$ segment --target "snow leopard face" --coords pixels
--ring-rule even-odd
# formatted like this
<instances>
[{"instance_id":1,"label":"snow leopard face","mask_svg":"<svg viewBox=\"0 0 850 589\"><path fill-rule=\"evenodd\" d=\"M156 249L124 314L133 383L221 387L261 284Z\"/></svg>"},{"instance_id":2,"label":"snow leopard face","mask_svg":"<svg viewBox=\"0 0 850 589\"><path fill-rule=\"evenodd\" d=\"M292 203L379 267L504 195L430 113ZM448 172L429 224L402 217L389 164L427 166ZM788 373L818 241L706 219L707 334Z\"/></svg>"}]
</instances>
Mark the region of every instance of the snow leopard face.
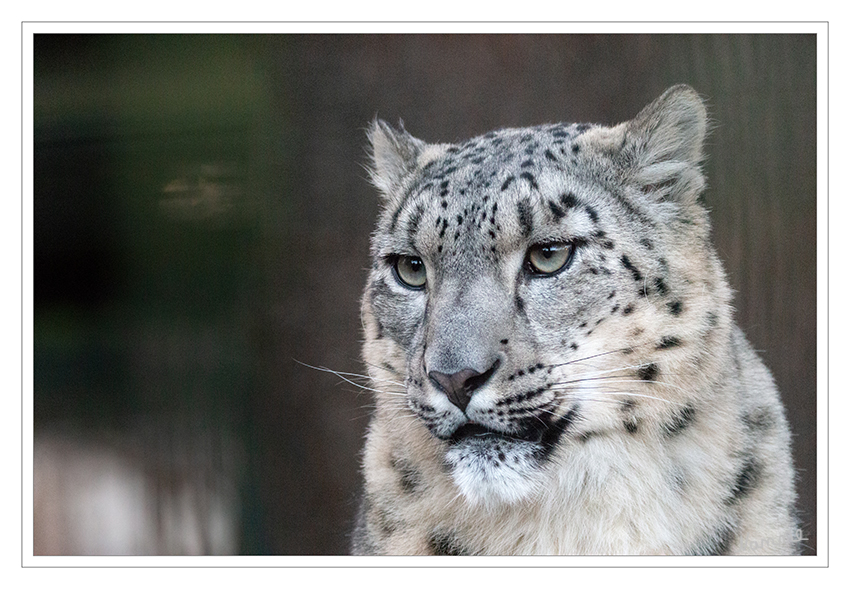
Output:
<instances>
[{"instance_id":1,"label":"snow leopard face","mask_svg":"<svg viewBox=\"0 0 850 589\"><path fill-rule=\"evenodd\" d=\"M631 435L673 435L693 417L694 407L679 401L676 382L688 377L686 367L700 361L700 343L722 319L723 293L707 292L713 259L708 241L705 213L696 201L704 183L698 166L705 127L705 109L691 89L673 88L630 122L613 128L561 124L495 131L457 145L429 145L378 120L370 131L374 152L373 180L387 199L372 242L373 264L364 299L365 355L376 389L384 390L386 403L398 409L405 402L397 420L410 419L409 427L426 428L460 492L472 501L518 501L538 490L569 439L577 444L615 431ZM704 260L679 253L705 251Z\"/></svg>"}]
</instances>

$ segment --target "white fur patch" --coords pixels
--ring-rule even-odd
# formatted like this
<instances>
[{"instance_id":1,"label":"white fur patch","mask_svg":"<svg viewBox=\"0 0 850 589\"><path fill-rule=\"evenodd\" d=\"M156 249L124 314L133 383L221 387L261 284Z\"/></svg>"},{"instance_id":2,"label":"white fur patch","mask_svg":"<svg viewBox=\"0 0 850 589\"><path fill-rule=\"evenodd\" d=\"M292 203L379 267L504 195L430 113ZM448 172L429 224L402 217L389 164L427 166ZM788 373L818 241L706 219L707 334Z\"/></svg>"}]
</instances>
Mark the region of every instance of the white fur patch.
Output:
<instances>
[{"instance_id":1,"label":"white fur patch","mask_svg":"<svg viewBox=\"0 0 850 589\"><path fill-rule=\"evenodd\" d=\"M484 435L468 438L454 445L446 454L446 460L451 467L453 480L465 498L474 504L501 503L515 503L531 496L539 486L540 463L534 454L539 450L539 446L529 442L508 440L492 435Z\"/></svg>"}]
</instances>

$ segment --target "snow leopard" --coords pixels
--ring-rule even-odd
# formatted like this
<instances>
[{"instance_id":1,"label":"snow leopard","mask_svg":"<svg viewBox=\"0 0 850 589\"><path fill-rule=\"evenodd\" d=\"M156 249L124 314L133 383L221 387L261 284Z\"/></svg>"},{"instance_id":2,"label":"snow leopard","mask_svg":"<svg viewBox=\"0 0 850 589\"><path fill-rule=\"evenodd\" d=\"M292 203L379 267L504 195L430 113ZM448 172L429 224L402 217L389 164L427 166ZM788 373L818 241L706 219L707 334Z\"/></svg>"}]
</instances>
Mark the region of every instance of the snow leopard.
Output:
<instances>
[{"instance_id":1,"label":"snow leopard","mask_svg":"<svg viewBox=\"0 0 850 589\"><path fill-rule=\"evenodd\" d=\"M501 129L455 144L429 144L376 118L369 128L371 180L382 197L382 209L371 243L372 263L362 300L363 356L375 402L363 454L364 491L352 539L353 555L680 555L799 554L800 546L789 429L773 378L733 320L732 293L712 243L702 166L709 122L704 101L690 86L673 86L629 121L618 125L560 124Z\"/></svg>"}]
</instances>

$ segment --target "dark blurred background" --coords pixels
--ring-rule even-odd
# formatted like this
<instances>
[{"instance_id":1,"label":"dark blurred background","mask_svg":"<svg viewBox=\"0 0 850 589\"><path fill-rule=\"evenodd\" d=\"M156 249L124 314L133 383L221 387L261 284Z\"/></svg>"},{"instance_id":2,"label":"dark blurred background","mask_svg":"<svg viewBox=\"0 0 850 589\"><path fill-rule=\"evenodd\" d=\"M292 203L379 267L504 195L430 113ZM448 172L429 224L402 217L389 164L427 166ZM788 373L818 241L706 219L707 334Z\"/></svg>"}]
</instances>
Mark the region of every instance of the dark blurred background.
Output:
<instances>
[{"instance_id":1,"label":"dark blurred background","mask_svg":"<svg viewBox=\"0 0 850 589\"><path fill-rule=\"evenodd\" d=\"M299 363L361 373L359 298L366 274L369 235L380 203L367 179L364 127L376 115L394 123L402 117L408 130L426 141L454 141L500 127L562 121L616 123L629 119L673 83L689 83L707 99L715 126L708 145L706 205L711 209L716 244L735 288L739 323L775 374L791 423L807 554L816 553L816 39L814 35L231 35L36 35L34 45L34 343L34 550L36 554L337 554L346 552L359 483L359 453L372 399L339 379Z\"/></svg>"}]
</instances>

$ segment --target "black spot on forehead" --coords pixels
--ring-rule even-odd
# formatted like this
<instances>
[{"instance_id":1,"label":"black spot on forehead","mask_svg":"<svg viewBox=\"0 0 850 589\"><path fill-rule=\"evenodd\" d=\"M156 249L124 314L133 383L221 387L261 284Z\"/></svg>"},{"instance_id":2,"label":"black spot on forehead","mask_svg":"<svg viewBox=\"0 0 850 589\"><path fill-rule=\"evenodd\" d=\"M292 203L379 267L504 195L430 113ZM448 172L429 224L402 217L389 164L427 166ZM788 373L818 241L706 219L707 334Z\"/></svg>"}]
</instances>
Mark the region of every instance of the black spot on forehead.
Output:
<instances>
[{"instance_id":1,"label":"black spot on forehead","mask_svg":"<svg viewBox=\"0 0 850 589\"><path fill-rule=\"evenodd\" d=\"M410 216L408 220L407 227L408 235L411 240L413 239L418 229L424 210L421 204L416 206L416 208Z\"/></svg>"},{"instance_id":2,"label":"black spot on forehead","mask_svg":"<svg viewBox=\"0 0 850 589\"><path fill-rule=\"evenodd\" d=\"M566 213L561 207L552 201L547 201L548 206L556 220L564 217Z\"/></svg>"},{"instance_id":3,"label":"black spot on forehead","mask_svg":"<svg viewBox=\"0 0 850 589\"><path fill-rule=\"evenodd\" d=\"M563 193L560 197L560 201L565 207L570 208L577 207L578 203L576 196L571 192L566 192L568 193Z\"/></svg>"},{"instance_id":4,"label":"black spot on forehead","mask_svg":"<svg viewBox=\"0 0 850 589\"><path fill-rule=\"evenodd\" d=\"M524 237L530 236L533 230L533 219L531 205L527 200L522 200L517 203L518 218L521 230Z\"/></svg>"},{"instance_id":5,"label":"black spot on forehead","mask_svg":"<svg viewBox=\"0 0 850 589\"><path fill-rule=\"evenodd\" d=\"M520 176L527 181L532 189L537 190L539 189L536 180L535 176L529 172L525 171L527 172L522 172Z\"/></svg>"},{"instance_id":6,"label":"black spot on forehead","mask_svg":"<svg viewBox=\"0 0 850 589\"><path fill-rule=\"evenodd\" d=\"M452 174L458 168L454 165L450 165L447 167L439 170L435 177L436 179L440 179Z\"/></svg>"}]
</instances>

